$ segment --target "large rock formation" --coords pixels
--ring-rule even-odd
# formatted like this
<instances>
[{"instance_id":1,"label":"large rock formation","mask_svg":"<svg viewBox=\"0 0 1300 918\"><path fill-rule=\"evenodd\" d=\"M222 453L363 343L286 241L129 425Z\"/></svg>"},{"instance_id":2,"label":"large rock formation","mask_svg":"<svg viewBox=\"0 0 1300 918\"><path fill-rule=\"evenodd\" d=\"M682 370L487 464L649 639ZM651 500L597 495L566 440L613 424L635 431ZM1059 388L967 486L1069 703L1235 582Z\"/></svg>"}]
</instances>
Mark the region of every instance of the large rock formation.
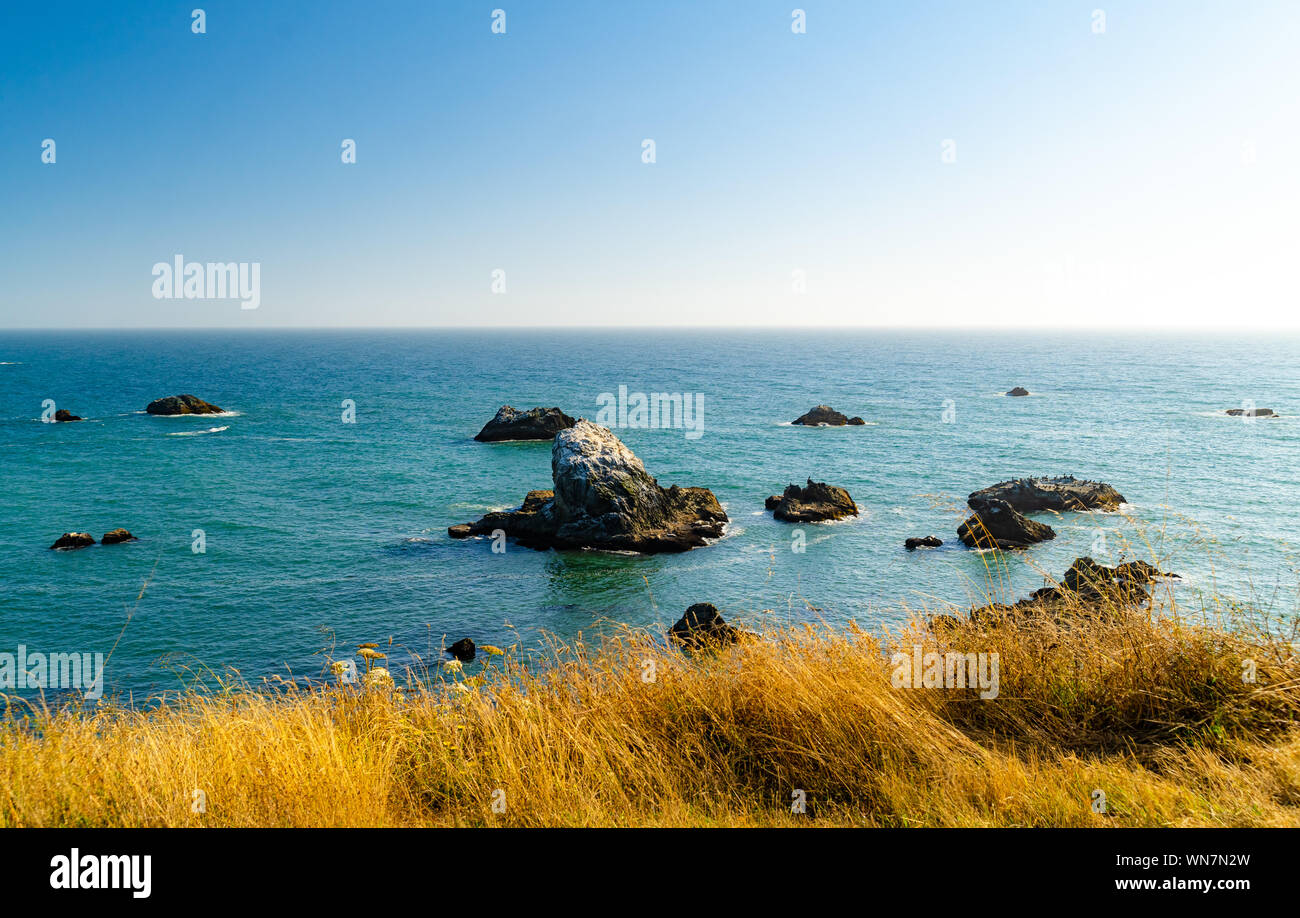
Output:
<instances>
[{"instance_id":1,"label":"large rock formation","mask_svg":"<svg viewBox=\"0 0 1300 918\"><path fill-rule=\"evenodd\" d=\"M575 419L565 414L557 407L546 409L538 407L522 412L506 404L500 408L492 420L488 422L473 439L482 442L494 442L520 440L550 440L561 430L574 427Z\"/></svg>"},{"instance_id":2,"label":"large rock formation","mask_svg":"<svg viewBox=\"0 0 1300 918\"><path fill-rule=\"evenodd\" d=\"M586 548L643 552L679 552L694 548L722 535L728 518L712 492L703 488L662 487L646 471L640 460L608 429L579 418L573 427L557 433L552 450L553 491L531 491L519 509L490 513L477 522L448 528L452 538L491 534L497 528L524 546L536 548Z\"/></svg>"},{"instance_id":3,"label":"large rock formation","mask_svg":"<svg viewBox=\"0 0 1300 918\"><path fill-rule=\"evenodd\" d=\"M1118 510L1125 499L1114 487L1101 482L1076 479L1072 476L1025 478L1001 482L974 492L970 496L970 500L993 499L1004 501L1013 509L1021 514L1046 511Z\"/></svg>"},{"instance_id":4,"label":"large rock formation","mask_svg":"<svg viewBox=\"0 0 1300 918\"><path fill-rule=\"evenodd\" d=\"M1023 548L1035 543L1055 538L1056 533L1051 527L1026 518L1011 507L1006 501L972 496L967 502L974 514L960 525L957 532L960 539L967 547L1010 549Z\"/></svg>"},{"instance_id":5,"label":"large rock formation","mask_svg":"<svg viewBox=\"0 0 1300 918\"><path fill-rule=\"evenodd\" d=\"M860 426L866 423L860 416L851 418L825 405L818 405L805 414L791 422L796 425L811 426L842 426L849 425Z\"/></svg>"},{"instance_id":6,"label":"large rock formation","mask_svg":"<svg viewBox=\"0 0 1300 918\"><path fill-rule=\"evenodd\" d=\"M696 603L687 609L683 616L668 630L668 636L678 643L688 647L697 648L729 644L737 641L746 633L726 623L717 608L712 603Z\"/></svg>"},{"instance_id":7,"label":"large rock formation","mask_svg":"<svg viewBox=\"0 0 1300 918\"><path fill-rule=\"evenodd\" d=\"M186 394L171 396L158 399L150 403L146 408L147 413L154 415L164 415L213 414L224 413L224 409L207 402L195 396Z\"/></svg>"},{"instance_id":8,"label":"large rock formation","mask_svg":"<svg viewBox=\"0 0 1300 918\"><path fill-rule=\"evenodd\" d=\"M65 532L50 546L50 550L69 550L87 547L95 544L95 540L89 533L81 532Z\"/></svg>"},{"instance_id":9,"label":"large rock formation","mask_svg":"<svg viewBox=\"0 0 1300 918\"><path fill-rule=\"evenodd\" d=\"M55 411L54 422L69 422L80 421L84 419L80 416L73 415L71 412L65 409L59 409Z\"/></svg>"},{"instance_id":10,"label":"large rock formation","mask_svg":"<svg viewBox=\"0 0 1300 918\"><path fill-rule=\"evenodd\" d=\"M790 484L781 496L769 496L765 502L766 509L773 511L774 517L779 520L798 523L834 520L858 514L859 510L846 489L807 479L806 487Z\"/></svg>"}]
</instances>

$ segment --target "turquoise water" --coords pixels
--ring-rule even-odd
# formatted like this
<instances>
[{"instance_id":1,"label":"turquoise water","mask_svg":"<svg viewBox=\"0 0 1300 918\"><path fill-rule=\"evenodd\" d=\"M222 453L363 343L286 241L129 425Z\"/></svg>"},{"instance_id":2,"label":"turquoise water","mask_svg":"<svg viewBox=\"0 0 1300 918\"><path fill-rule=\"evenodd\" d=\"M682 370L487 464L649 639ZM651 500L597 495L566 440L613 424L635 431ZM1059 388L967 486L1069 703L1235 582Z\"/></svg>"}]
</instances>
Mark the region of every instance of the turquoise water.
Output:
<instances>
[{"instance_id":1,"label":"turquoise water","mask_svg":"<svg viewBox=\"0 0 1300 918\"><path fill-rule=\"evenodd\" d=\"M250 681L274 673L319 674L322 648L388 640L419 652L465 635L491 644L532 643L543 629L569 637L602 621L668 625L692 602L712 601L729 617L876 623L901 619L902 608L967 603L985 586L988 556L963 549L954 537L966 493L1011 476L1069 473L1109 481L1130 501L1123 514L1046 517L1059 537L1008 559L1008 594L1022 595L1084 553L1114 562L1130 541L1127 557L1166 557L1189 602L1208 589L1290 613L1297 598L1296 520L1300 517L1300 427L1293 418L1247 423L1222 414L1244 400L1300 417L1300 339L1072 334L628 330L624 331L448 331L0 333L0 445L5 513L0 532L0 650L106 652L122 634L107 671L108 690L146 692L179 686L178 668L236 668ZM451 542L444 528L520 502L527 489L549 487L549 443L479 444L470 439L501 404L559 406L572 415L595 417L598 396L624 385L631 391L700 393L704 406L704 436L692 440L676 429L616 430L661 482L710 487L733 519L724 540L679 556L491 550L489 541ZM763 513L763 498L810 476L848 488L865 513L851 522L803 527L806 551L792 551L792 528ZM225 417L155 418L141 412L151 399L185 391L229 409ZM46 550L64 530L103 531L127 526L141 542L69 552ZM805 430L787 423L819 402L867 419L867 427ZM40 423L45 399L88 419L75 425ZM934 533L946 540L943 549L906 553L903 538ZM124 633L125 615L151 570L155 576ZM356 424L342 423L344 399L356 401ZM1032 390L1028 398L1002 397L1013 384ZM206 552L192 551L195 529L205 531Z\"/></svg>"}]
</instances>

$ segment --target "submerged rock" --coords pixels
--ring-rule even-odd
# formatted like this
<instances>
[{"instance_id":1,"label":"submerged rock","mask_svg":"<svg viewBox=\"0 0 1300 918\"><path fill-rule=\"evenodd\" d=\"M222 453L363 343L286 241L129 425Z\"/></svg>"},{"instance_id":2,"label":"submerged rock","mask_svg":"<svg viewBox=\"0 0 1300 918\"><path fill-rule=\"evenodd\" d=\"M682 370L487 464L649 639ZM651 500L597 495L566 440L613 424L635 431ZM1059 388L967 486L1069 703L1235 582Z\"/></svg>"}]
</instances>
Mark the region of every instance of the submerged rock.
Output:
<instances>
[{"instance_id":1,"label":"submerged rock","mask_svg":"<svg viewBox=\"0 0 1300 918\"><path fill-rule=\"evenodd\" d=\"M139 540L124 528L117 528L104 534L101 540L101 544L107 545Z\"/></svg>"},{"instance_id":2,"label":"submerged rock","mask_svg":"<svg viewBox=\"0 0 1300 918\"><path fill-rule=\"evenodd\" d=\"M152 401L146 408L147 413L154 415L166 415L211 414L224 413L223 409L192 395L182 394L182 395L165 397Z\"/></svg>"},{"instance_id":3,"label":"submerged rock","mask_svg":"<svg viewBox=\"0 0 1300 918\"><path fill-rule=\"evenodd\" d=\"M851 418L825 405L818 405L805 414L791 422L796 425L811 426L844 426L849 425L858 426L865 425L865 421L860 417Z\"/></svg>"},{"instance_id":4,"label":"submerged rock","mask_svg":"<svg viewBox=\"0 0 1300 918\"><path fill-rule=\"evenodd\" d=\"M1239 408L1235 408L1226 410L1227 415L1235 417L1259 417L1274 418L1279 416L1271 409L1258 408L1250 410Z\"/></svg>"},{"instance_id":5,"label":"submerged rock","mask_svg":"<svg viewBox=\"0 0 1300 918\"><path fill-rule=\"evenodd\" d=\"M967 547L1010 549L1023 548L1035 543L1055 538L1056 533L1050 526L1028 519L1016 511L1004 500L989 498L980 498L972 496L967 502L975 514L962 523L957 530L960 539Z\"/></svg>"},{"instance_id":6,"label":"submerged rock","mask_svg":"<svg viewBox=\"0 0 1300 918\"><path fill-rule=\"evenodd\" d=\"M482 442L494 442L520 440L550 440L561 430L571 428L576 423L575 419L565 414L557 407L546 409L538 407L521 412L506 404L500 408L492 420L488 422L473 439Z\"/></svg>"},{"instance_id":7,"label":"submerged rock","mask_svg":"<svg viewBox=\"0 0 1300 918\"><path fill-rule=\"evenodd\" d=\"M50 546L50 550L69 550L87 547L95 544L95 540L89 533L81 532L65 532Z\"/></svg>"},{"instance_id":8,"label":"submerged rock","mask_svg":"<svg viewBox=\"0 0 1300 918\"><path fill-rule=\"evenodd\" d=\"M711 491L701 488L662 487L646 471L640 460L608 429L579 418L573 427L557 433L552 450L553 491L529 491L521 508L490 513L477 522L450 527L447 534L454 538L490 534L498 528L521 544L533 548L583 548L645 552L680 552L706 544L707 539L721 537L729 518Z\"/></svg>"},{"instance_id":9,"label":"submerged rock","mask_svg":"<svg viewBox=\"0 0 1300 918\"><path fill-rule=\"evenodd\" d=\"M905 549L911 551L921 547L933 548L942 546L942 540L932 535L922 537L911 537L906 539L904 545Z\"/></svg>"},{"instance_id":10,"label":"submerged rock","mask_svg":"<svg viewBox=\"0 0 1300 918\"><path fill-rule=\"evenodd\" d=\"M55 411L54 422L71 422L85 420L80 416L73 415L70 411L65 409L59 409Z\"/></svg>"},{"instance_id":11,"label":"submerged rock","mask_svg":"<svg viewBox=\"0 0 1300 918\"><path fill-rule=\"evenodd\" d=\"M1072 476L1025 478L1006 481L975 491L969 496L969 500L994 499L1004 501L1019 513L1050 511L1117 510L1126 499L1114 487L1101 482L1077 479Z\"/></svg>"},{"instance_id":12,"label":"submerged rock","mask_svg":"<svg viewBox=\"0 0 1300 918\"><path fill-rule=\"evenodd\" d=\"M766 509L771 510L776 519L788 522L814 522L839 519L858 514L859 510L846 489L807 479L806 487L790 484L781 496L769 496L765 502Z\"/></svg>"},{"instance_id":13,"label":"submerged rock","mask_svg":"<svg viewBox=\"0 0 1300 918\"><path fill-rule=\"evenodd\" d=\"M1004 393L1008 396L1015 397L1022 397L1027 396L1030 394L1028 390L1020 386L1017 386Z\"/></svg>"},{"instance_id":14,"label":"submerged rock","mask_svg":"<svg viewBox=\"0 0 1300 918\"><path fill-rule=\"evenodd\" d=\"M726 623L717 608L712 603L696 603L688 608L684 614L668 631L668 636L675 641L686 646L697 647L735 643L745 633Z\"/></svg>"},{"instance_id":15,"label":"submerged rock","mask_svg":"<svg viewBox=\"0 0 1300 918\"><path fill-rule=\"evenodd\" d=\"M472 639L467 637L458 640L446 648L446 652L461 662L470 662L474 660L476 655L476 646Z\"/></svg>"}]
</instances>

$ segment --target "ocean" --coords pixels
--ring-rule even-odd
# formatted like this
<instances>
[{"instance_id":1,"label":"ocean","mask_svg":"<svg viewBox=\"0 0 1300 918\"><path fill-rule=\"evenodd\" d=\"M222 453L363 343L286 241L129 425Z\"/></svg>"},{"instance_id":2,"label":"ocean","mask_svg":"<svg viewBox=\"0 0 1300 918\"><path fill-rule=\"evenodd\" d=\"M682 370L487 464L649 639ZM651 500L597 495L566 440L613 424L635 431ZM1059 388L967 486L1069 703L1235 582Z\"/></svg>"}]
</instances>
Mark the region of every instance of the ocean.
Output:
<instances>
[{"instance_id":1,"label":"ocean","mask_svg":"<svg viewBox=\"0 0 1300 918\"><path fill-rule=\"evenodd\" d=\"M753 625L811 621L872 626L902 621L910 610L968 607L992 588L1002 600L1023 596L1085 554L1107 563L1144 557L1182 575L1171 589L1191 608L1215 595L1288 616L1297 609L1296 521L1300 518L1300 337L1134 332L1030 333L948 331L620 330L113 331L0 333L0 456L5 514L0 536L0 651L107 653L106 693L145 695L227 675L253 682L276 675L319 676L328 653L344 656L365 640L390 645L393 667L464 636L489 645L533 647L548 633L568 639L620 624L666 628L693 602L713 602L728 619ZM500 406L553 406L595 420L601 397L620 390L685 394L703 411L697 437L677 428L614 430L662 483L710 487L732 518L724 539L682 555L651 555L492 549L489 540L452 541L445 528L521 502L529 489L550 487L550 442L483 444L471 439ZM1120 514L1039 515L1057 530L1057 539L998 558L963 548L955 536L968 492L1009 478L1060 473L1107 481L1128 500ZM763 511L764 498L809 477L847 488L864 512L848 522L791 526ZM218 416L153 417L142 410L154 398L188 392L228 409ZM67 552L47 550L63 531L106 532L121 525L140 541ZM789 422L819 403L866 419L865 427L807 429ZM1245 402L1284 416L1250 422L1224 414ZM905 552L903 539L933 533L945 541L939 549ZM87 419L62 425L41 422L51 402ZM1030 397L1004 396L1019 384Z\"/></svg>"}]
</instances>

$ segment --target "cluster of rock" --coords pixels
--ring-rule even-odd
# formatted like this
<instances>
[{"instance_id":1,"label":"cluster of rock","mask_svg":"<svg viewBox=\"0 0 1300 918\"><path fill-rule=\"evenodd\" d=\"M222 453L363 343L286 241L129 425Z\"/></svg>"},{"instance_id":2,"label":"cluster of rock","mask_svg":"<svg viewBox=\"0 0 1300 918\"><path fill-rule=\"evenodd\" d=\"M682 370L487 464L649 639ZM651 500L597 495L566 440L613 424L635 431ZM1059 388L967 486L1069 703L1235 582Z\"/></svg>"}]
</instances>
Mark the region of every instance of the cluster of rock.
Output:
<instances>
[{"instance_id":1,"label":"cluster of rock","mask_svg":"<svg viewBox=\"0 0 1300 918\"><path fill-rule=\"evenodd\" d=\"M1116 489L1105 483L1063 476L1048 478L1025 478L1005 481L974 492L968 497L968 505L974 513L958 527L958 538L968 547L982 548L1017 549L1055 538L1056 534L1050 526L1027 518L1024 514L1045 511L1116 511L1126 500Z\"/></svg>"},{"instance_id":2,"label":"cluster of rock","mask_svg":"<svg viewBox=\"0 0 1300 918\"><path fill-rule=\"evenodd\" d=\"M82 548L94 545L96 541L93 536L85 532L65 532L50 546L50 550L69 550ZM105 545L117 544L139 540L124 528L117 528L105 534L100 542Z\"/></svg>"},{"instance_id":3,"label":"cluster of rock","mask_svg":"<svg viewBox=\"0 0 1300 918\"><path fill-rule=\"evenodd\" d=\"M846 489L808 479L805 488L792 484L786 487L782 495L772 495L765 500L765 508L772 511L775 519L788 522L799 523L835 520L858 514L859 509Z\"/></svg>"},{"instance_id":4,"label":"cluster of rock","mask_svg":"<svg viewBox=\"0 0 1300 918\"><path fill-rule=\"evenodd\" d=\"M558 407L546 408L537 407L521 412L509 405L500 408L495 415L473 439L480 442L495 442L525 440L550 440L561 430L572 428L577 421L563 412Z\"/></svg>"},{"instance_id":5,"label":"cluster of rock","mask_svg":"<svg viewBox=\"0 0 1300 918\"><path fill-rule=\"evenodd\" d=\"M195 414L200 415L225 413L223 409L195 396L188 394L182 394L158 399L149 403L145 410L148 414L166 416Z\"/></svg>"},{"instance_id":6,"label":"cluster of rock","mask_svg":"<svg viewBox=\"0 0 1300 918\"><path fill-rule=\"evenodd\" d=\"M811 426L861 426L866 424L862 417L849 417L825 405L818 405L792 422L794 425Z\"/></svg>"},{"instance_id":7,"label":"cluster of rock","mask_svg":"<svg viewBox=\"0 0 1300 918\"><path fill-rule=\"evenodd\" d=\"M497 530L529 548L583 548L645 552L679 552L700 546L722 535L729 519L712 492L703 488L661 487L639 460L609 429L579 418L572 427L556 433L552 451L553 491L530 491L519 509L489 513L477 522L449 527L448 534L455 539L490 534Z\"/></svg>"},{"instance_id":8,"label":"cluster of rock","mask_svg":"<svg viewBox=\"0 0 1300 918\"><path fill-rule=\"evenodd\" d=\"M1104 615L1110 612L1145 605L1149 599L1151 585L1161 578L1177 578L1176 574L1162 572L1154 565L1140 560L1108 566L1099 563L1090 557L1082 557L1075 560L1058 585L1039 589L1013 604L992 604L972 610L971 619L978 623L993 623L1002 618L1012 616L1049 614L1058 616L1064 613L1085 610ZM940 616L938 622L941 627L957 621L953 616Z\"/></svg>"}]
</instances>

